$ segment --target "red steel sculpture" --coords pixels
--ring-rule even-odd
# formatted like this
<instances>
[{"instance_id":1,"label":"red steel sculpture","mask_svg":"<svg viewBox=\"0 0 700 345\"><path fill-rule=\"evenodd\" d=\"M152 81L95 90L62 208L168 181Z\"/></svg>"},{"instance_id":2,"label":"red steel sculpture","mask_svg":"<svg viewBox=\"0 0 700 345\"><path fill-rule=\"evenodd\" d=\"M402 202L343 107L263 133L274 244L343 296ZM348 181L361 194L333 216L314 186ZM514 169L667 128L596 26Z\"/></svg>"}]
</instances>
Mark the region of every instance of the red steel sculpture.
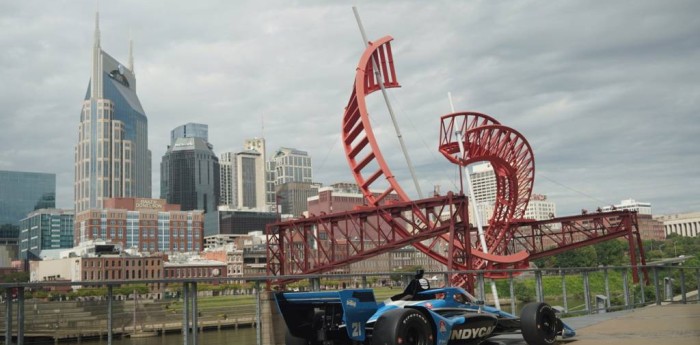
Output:
<instances>
[{"instance_id":1,"label":"red steel sculpture","mask_svg":"<svg viewBox=\"0 0 700 345\"><path fill-rule=\"evenodd\" d=\"M639 249L642 265L644 260L635 213L627 212L598 213L539 222L523 219L534 184L534 156L526 139L518 132L501 124L490 116L474 112L458 112L441 117L439 150L448 160L463 167L478 161L490 161L496 177L497 197L493 213L485 233L488 254L478 242L472 247L473 227L469 224L467 200L463 194L442 196L412 201L398 183L382 155L371 125L365 97L380 89L380 82L386 88L399 87L394 67L390 35L369 43L361 58L356 73L354 86L342 120L342 141L349 167L368 204L355 211L320 215L267 225L267 272L269 276L313 274L332 271L358 261L410 245L446 266L449 271L486 270L489 277L505 277L497 269L526 266L529 258L537 258L623 236L627 238L630 246L632 264L636 265L635 252ZM452 283L473 290L473 274L460 274L452 276ZM464 153L459 150L459 139L463 143ZM557 247L546 247L547 242ZM375 73L375 65L381 73ZM634 270L635 282L638 273Z\"/></svg>"},{"instance_id":2,"label":"red steel sculpture","mask_svg":"<svg viewBox=\"0 0 700 345\"><path fill-rule=\"evenodd\" d=\"M497 171L499 198L494 215L498 215L491 224L488 239L489 243L501 245L490 253L500 256L506 254L502 245L509 238L504 234L508 229L509 220L516 214L523 217L532 188L534 169L534 160L528 144L520 135L487 116L474 113L463 113L444 116L441 131L441 151L451 160L462 165L478 160L490 160ZM366 96L380 89L379 82L383 83L385 88L399 87L394 67L389 35L369 44L358 64L353 91L345 111L342 124L342 140L350 169L365 198L371 206L378 206L393 193L402 201L411 200L400 186L383 157L373 132L366 105ZM487 262L511 264L525 261L528 253L522 252L515 256L498 257L473 250L470 254L479 257L476 263L461 269L484 269ZM458 148L451 135L455 129L466 131L468 139L475 139L473 144L467 143L467 157L453 158L453 148ZM417 242L414 246L432 258L447 265L450 259L433 247ZM408 238L414 235L396 226L398 236ZM464 251L466 243L458 242L454 244L456 251ZM451 256L463 257L463 253L453 252ZM380 74L374 73L375 66L381 70ZM383 189L378 195L371 190ZM422 219L426 224L430 219Z\"/></svg>"},{"instance_id":3,"label":"red steel sculpture","mask_svg":"<svg viewBox=\"0 0 700 345\"><path fill-rule=\"evenodd\" d=\"M498 255L508 255L507 245L511 242L513 234L511 223L523 219L532 191L534 180L534 156L527 140L518 132L501 124L490 116L474 112L459 112L441 117L440 141L439 150L448 160L463 167L475 162L489 161L495 173L497 191L493 214L489 221L488 230L485 234L487 247L491 253ZM488 262L480 258L474 264L473 269L487 269ZM458 139L462 141L464 152L460 151ZM477 242L477 249L484 251L480 242Z\"/></svg>"}]
</instances>

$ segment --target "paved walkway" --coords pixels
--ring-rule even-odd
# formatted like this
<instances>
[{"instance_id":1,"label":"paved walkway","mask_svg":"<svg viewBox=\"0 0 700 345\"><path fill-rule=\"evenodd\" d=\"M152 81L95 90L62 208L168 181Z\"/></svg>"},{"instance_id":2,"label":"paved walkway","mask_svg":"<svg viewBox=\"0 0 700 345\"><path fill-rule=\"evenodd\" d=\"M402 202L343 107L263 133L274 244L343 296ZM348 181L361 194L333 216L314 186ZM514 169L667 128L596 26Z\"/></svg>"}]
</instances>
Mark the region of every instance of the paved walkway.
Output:
<instances>
[{"instance_id":1,"label":"paved walkway","mask_svg":"<svg viewBox=\"0 0 700 345\"><path fill-rule=\"evenodd\" d=\"M661 306L652 305L648 307L631 310L608 313L589 315L565 319L564 321L575 329L577 333L575 337L560 343L570 345L700 345L700 304L670 304ZM521 336L508 335L490 339L491 343L498 345L527 345Z\"/></svg>"},{"instance_id":2,"label":"paved walkway","mask_svg":"<svg viewBox=\"0 0 700 345\"><path fill-rule=\"evenodd\" d=\"M579 320L572 319L572 325L577 331L577 336L570 342L574 345L587 345L591 344L600 345L612 344L657 345L662 344L685 345L700 345L700 304L673 304L661 306L654 306L622 312L603 314L587 317L583 317ZM576 328L576 323L586 322L586 318L590 318L590 325Z\"/></svg>"}]
</instances>

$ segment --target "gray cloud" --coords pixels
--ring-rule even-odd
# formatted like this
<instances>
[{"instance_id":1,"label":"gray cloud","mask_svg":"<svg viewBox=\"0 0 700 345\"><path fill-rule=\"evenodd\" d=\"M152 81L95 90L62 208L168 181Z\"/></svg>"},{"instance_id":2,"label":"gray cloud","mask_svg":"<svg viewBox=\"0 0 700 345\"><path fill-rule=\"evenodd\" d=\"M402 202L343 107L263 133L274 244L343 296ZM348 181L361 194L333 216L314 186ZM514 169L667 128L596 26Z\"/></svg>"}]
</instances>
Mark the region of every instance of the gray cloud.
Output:
<instances>
[{"instance_id":1,"label":"gray cloud","mask_svg":"<svg viewBox=\"0 0 700 345\"><path fill-rule=\"evenodd\" d=\"M652 203L655 213L698 211L700 202L695 194L700 186L700 153L698 149L700 94L700 37L700 23L695 17L700 8L696 1L558 2L537 1L481 2L357 1L369 38L373 39L391 33L398 76L403 88L391 91L391 98L425 194L438 184L443 192L458 186L456 170L437 153L439 116L449 113L446 92L452 92L457 109L483 111L522 133L532 145L536 160L536 192L548 194L562 215L631 197ZM172 128L187 122L202 122L210 125L210 139L217 153L240 149L245 138L264 135L270 152L283 145L309 151L314 160L316 181L327 183L352 180L339 142L341 114L350 94L356 64L363 47L350 5L324 2L129 1L100 4L103 49L126 63L129 37L134 38L137 91L149 118L149 147L153 151L154 197L158 197L159 164ZM0 169L52 172L58 174L58 201L60 207L72 206L73 156L79 114L89 77L94 8L93 2L47 2L40 8L33 2L3 2L0 6L0 105L5 147L0 153ZM370 111L387 160L407 191L416 195L380 95L372 95Z\"/></svg>"}]
</instances>

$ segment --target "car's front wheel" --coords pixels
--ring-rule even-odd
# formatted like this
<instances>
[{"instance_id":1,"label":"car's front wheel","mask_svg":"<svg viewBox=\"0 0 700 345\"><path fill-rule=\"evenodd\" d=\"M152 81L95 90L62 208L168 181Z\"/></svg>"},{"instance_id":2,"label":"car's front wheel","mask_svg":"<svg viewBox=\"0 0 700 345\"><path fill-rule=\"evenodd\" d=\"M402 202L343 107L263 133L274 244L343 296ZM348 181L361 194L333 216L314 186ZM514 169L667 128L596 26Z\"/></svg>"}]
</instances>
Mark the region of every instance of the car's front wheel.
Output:
<instances>
[{"instance_id":1,"label":"car's front wheel","mask_svg":"<svg viewBox=\"0 0 700 345\"><path fill-rule=\"evenodd\" d=\"M530 303L525 306L521 313L521 330L524 340L530 345L550 345L555 343L558 331L557 327L558 323L555 313L551 306L545 303Z\"/></svg>"},{"instance_id":2,"label":"car's front wheel","mask_svg":"<svg viewBox=\"0 0 700 345\"><path fill-rule=\"evenodd\" d=\"M414 309L394 309L385 313L376 320L372 334L371 345L432 345L434 342L432 331L428 318L420 312Z\"/></svg>"}]
</instances>

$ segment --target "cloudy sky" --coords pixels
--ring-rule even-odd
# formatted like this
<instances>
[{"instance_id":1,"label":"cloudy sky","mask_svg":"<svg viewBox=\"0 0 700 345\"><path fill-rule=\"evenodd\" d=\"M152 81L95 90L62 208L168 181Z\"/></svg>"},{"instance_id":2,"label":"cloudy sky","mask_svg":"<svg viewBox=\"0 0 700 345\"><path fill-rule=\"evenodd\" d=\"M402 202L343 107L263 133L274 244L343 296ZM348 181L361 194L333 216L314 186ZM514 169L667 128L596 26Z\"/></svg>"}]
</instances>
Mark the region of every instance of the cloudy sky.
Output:
<instances>
[{"instance_id":1,"label":"cloudy sky","mask_svg":"<svg viewBox=\"0 0 700 345\"><path fill-rule=\"evenodd\" d=\"M104 1L99 4L102 49L123 62L127 62L129 37L133 38L138 93L149 120L149 146L153 154L153 197L159 197L159 166L172 128L191 121L208 124L215 153L240 150L245 138L265 136L269 154L281 146L307 150L313 158L314 180L326 184L352 180L340 142L340 123L363 44L351 7L356 4L370 40L391 34L400 89L390 90L390 98L424 193L439 185L442 192L457 189L457 170L437 153L439 117L450 112L447 93L452 93L456 109L484 112L522 133L532 145L536 160L535 189L557 203L558 215L567 215L630 198L651 203L655 214L700 211L700 1L370 1ZM96 1L0 1L0 115L4 145L0 153L0 169L57 173L58 207L72 208L73 154L82 100L89 82ZM381 95L374 93L371 113L384 155L409 194L417 197Z\"/></svg>"}]
</instances>

